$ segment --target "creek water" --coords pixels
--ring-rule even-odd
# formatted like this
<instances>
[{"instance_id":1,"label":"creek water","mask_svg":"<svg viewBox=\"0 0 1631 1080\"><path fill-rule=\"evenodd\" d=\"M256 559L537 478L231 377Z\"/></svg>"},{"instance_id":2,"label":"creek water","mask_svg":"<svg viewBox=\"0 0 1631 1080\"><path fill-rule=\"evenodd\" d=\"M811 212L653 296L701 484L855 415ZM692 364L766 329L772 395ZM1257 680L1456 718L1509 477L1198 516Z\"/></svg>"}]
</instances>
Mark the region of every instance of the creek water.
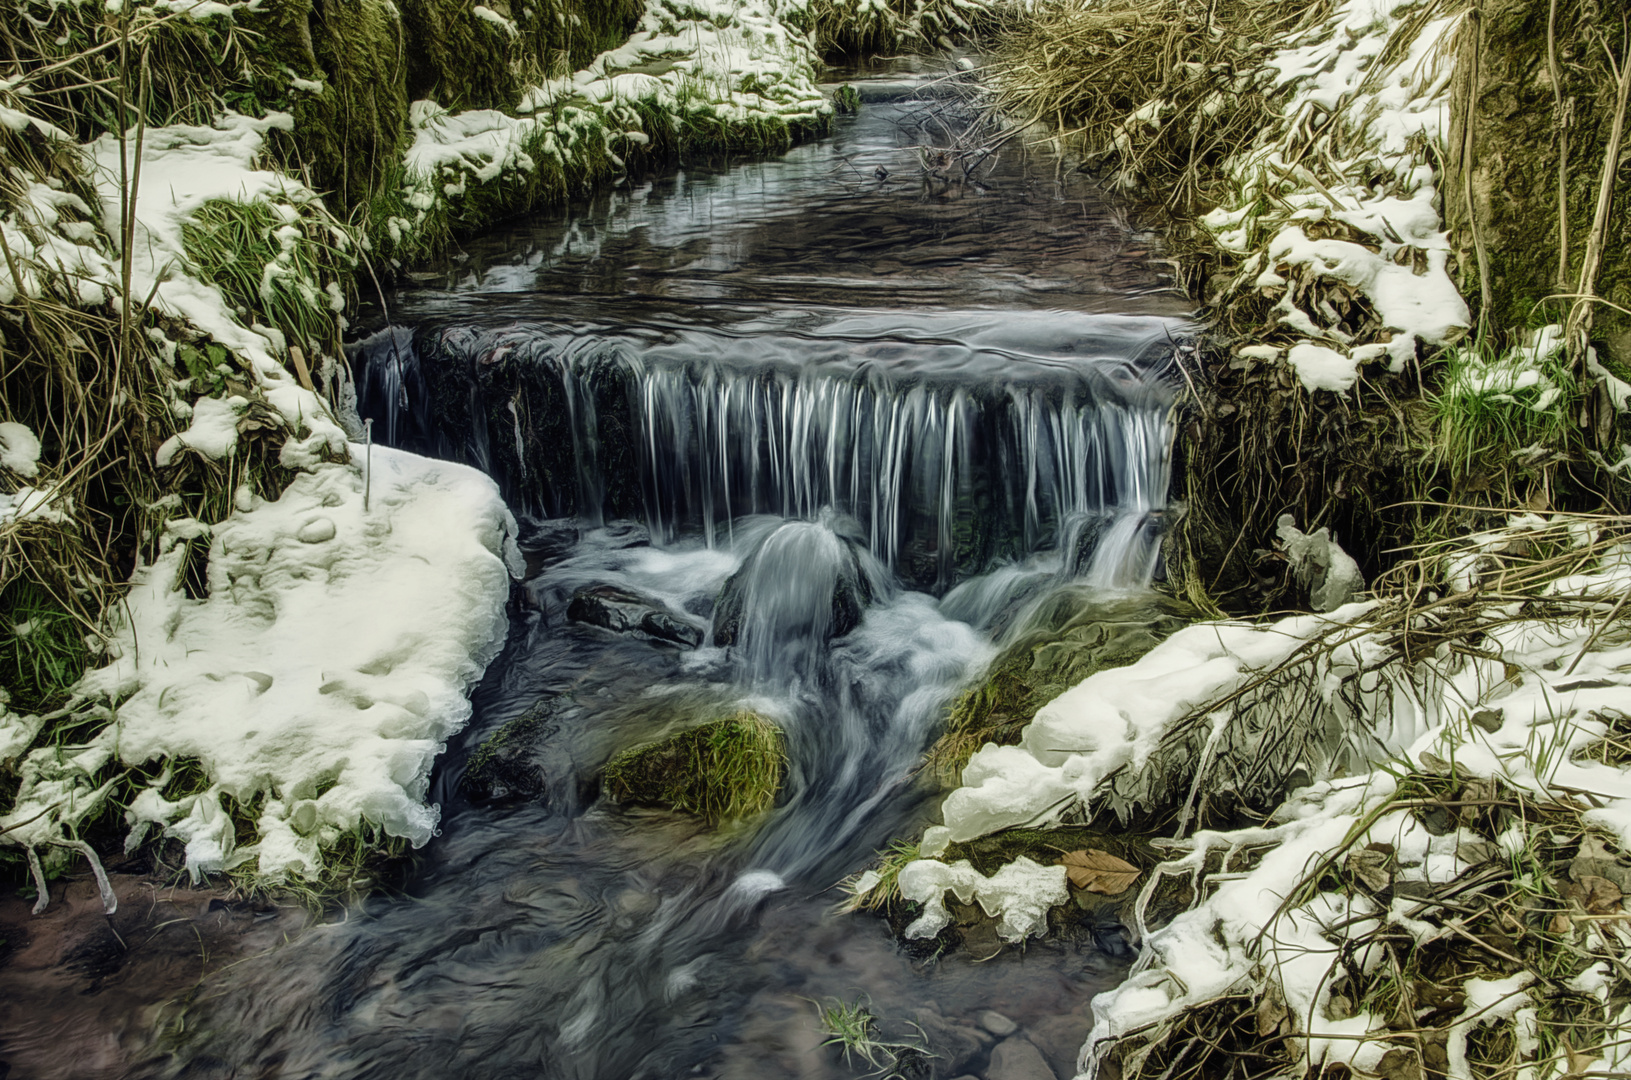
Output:
<instances>
[{"instance_id":1,"label":"creek water","mask_svg":"<svg viewBox=\"0 0 1631 1080\"><path fill-rule=\"evenodd\" d=\"M509 643L474 694L475 715L432 778L444 823L398 895L377 897L207 981L185 1009L185 1027L153 1052L152 1072L183 1076L564 1078L852 1076L871 1071L826 1046L813 1002L867 1002L885 1037L919 1039L931 1053L922 1075L996 1074L982 1012L1001 1011L1063 1076L1088 1027L1086 1001L1120 977L1120 961L1096 950L1040 941L981 963L962 953L914 958L871 915L834 916L835 882L866 866L876 849L932 820L939 791L917 769L953 695L977 678L1028 601L1063 583L1086 593L1137 590L1154 574L1167 479L1169 366L1185 310L1151 241L1059 160L1009 144L967 176L947 147L961 125L955 101L911 96L910 71L857 82L869 102L825 139L763 163L693 167L502 229L388 298L353 357L363 411L381 441L469 463L495 476L521 523L528 573L515 590ZM597 776L610 755L703 717L748 709L785 730L790 765L783 798L758 821L714 830L683 814L624 807L602 797Z\"/></svg>"}]
</instances>

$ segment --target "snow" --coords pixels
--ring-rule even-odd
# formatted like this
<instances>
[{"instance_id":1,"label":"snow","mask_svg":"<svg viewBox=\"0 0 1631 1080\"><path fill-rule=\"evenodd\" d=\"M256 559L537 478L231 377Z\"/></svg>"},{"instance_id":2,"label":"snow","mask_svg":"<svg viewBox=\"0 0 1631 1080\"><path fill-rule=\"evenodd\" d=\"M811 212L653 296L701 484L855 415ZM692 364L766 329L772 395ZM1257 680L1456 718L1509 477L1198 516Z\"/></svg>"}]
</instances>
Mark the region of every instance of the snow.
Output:
<instances>
[{"instance_id":1,"label":"snow","mask_svg":"<svg viewBox=\"0 0 1631 1080\"><path fill-rule=\"evenodd\" d=\"M972 756L963 773L962 783L942 804L943 825L927 829L920 848L925 855L939 855L950 842L963 842L1008 827L1051 823L1087 805L1106 776L1123 767L1139 768L1147 761L1170 724L1257 671L1281 661L1319 630L1350 621L1369 609L1367 604L1345 605L1326 616L1302 616L1264 627L1240 623L1203 623L1180 630L1130 666L1099 671L1040 709L1016 746L985 745Z\"/></svg>"},{"instance_id":2,"label":"snow","mask_svg":"<svg viewBox=\"0 0 1631 1080\"><path fill-rule=\"evenodd\" d=\"M280 413L296 437L283 463L296 468L345 452L345 436L316 395L300 386L276 356L286 348L281 335L268 327L245 326L217 287L193 277L182 239L184 226L205 204L215 201L246 203L262 201L285 209L285 217L321 212L321 202L307 186L284 174L258 167L269 130L291 130L294 121L288 113L270 112L262 120L228 111L209 126L174 125L146 130L142 144L131 260L131 294L152 299L155 310L183 320L233 352L249 366L265 399ZM103 231L117 243L120 231L121 176L135 173L137 162L129 156L136 143L133 132L122 152L118 138L106 134L85 148L100 202ZM222 446L219 428L197 433L208 447ZM109 271L108 286L116 289L118 278Z\"/></svg>"},{"instance_id":3,"label":"snow","mask_svg":"<svg viewBox=\"0 0 1631 1080\"><path fill-rule=\"evenodd\" d=\"M424 803L432 760L471 713L465 694L504 640L508 583L505 550L515 526L492 481L473 469L375 446L370 511L362 510L365 479L359 467L329 463L297 477L275 503L257 500L214 527L186 521L168 531L169 548L136 575L113 644L114 662L87 675L76 690L84 698L117 702L111 723L86 746L36 750L23 763L24 786L0 829L60 804L82 808L98 797L94 779L105 764L198 759L211 778L208 790L171 802L161 796L169 774L138 794L127 814L134 843L154 824L186 842L188 867L196 874L254 862L262 875L314 875L319 868L319 849L366 822L420 846L434 834L439 810ZM179 588L189 535L209 537L208 597L192 600ZM258 809L258 841L238 849L223 795ZM53 811L15 838L34 845L49 842L69 819Z\"/></svg>"},{"instance_id":4,"label":"snow","mask_svg":"<svg viewBox=\"0 0 1631 1080\"><path fill-rule=\"evenodd\" d=\"M944 903L944 895L949 889L964 905L977 901L988 916L1001 918L996 931L1001 939L1014 944L1046 931L1048 908L1069 901L1065 866L1042 866L1021 855L988 877L975 870L967 859L948 864L931 859L915 860L901 869L897 881L902 897L924 905L923 914L906 929L905 936L910 939L935 937L951 920Z\"/></svg>"},{"instance_id":5,"label":"snow","mask_svg":"<svg viewBox=\"0 0 1631 1080\"><path fill-rule=\"evenodd\" d=\"M30 428L18 421L0 422L0 466L26 478L38 477L38 463L42 447L39 439Z\"/></svg>"},{"instance_id":6,"label":"snow","mask_svg":"<svg viewBox=\"0 0 1631 1080\"><path fill-rule=\"evenodd\" d=\"M1434 204L1438 196L1434 167L1447 127L1451 65L1445 46L1459 17L1430 20L1402 44L1393 38L1411 23L1405 12L1413 0L1345 0L1324 23L1281 48L1266 64L1267 85L1284 95L1282 109L1255 144L1238 151L1225 166L1238 189L1233 199L1201 218L1219 250L1242 260L1234 288L1253 289L1277 302L1280 325L1294 338L1286 358L1307 390L1348 391L1363 365L1385 360L1389 371L1400 372L1416 355L1418 343L1439 347L1457 341L1470 326L1470 312L1448 272L1449 245ZM1345 287L1365 299L1379 324L1358 341L1335 307L1321 304L1310 284Z\"/></svg>"},{"instance_id":7,"label":"snow","mask_svg":"<svg viewBox=\"0 0 1631 1080\"><path fill-rule=\"evenodd\" d=\"M155 453L155 463L162 467L170 465L181 448L190 448L211 459L221 459L231 454L236 447L238 436L237 424L239 415L250 405L249 401L241 396L234 395L224 398L202 397L194 404L189 428L165 441Z\"/></svg>"},{"instance_id":8,"label":"snow","mask_svg":"<svg viewBox=\"0 0 1631 1080\"><path fill-rule=\"evenodd\" d=\"M685 123L702 121L737 127L756 124L813 121L831 114L831 107L817 85L816 58L809 36L792 25L804 16L803 4L784 0L722 0L701 4L662 0L648 4L640 23L626 43L599 56L584 70L532 86L524 95L516 115L489 109L452 113L428 99L409 106L414 141L403 157L409 180L403 195L414 216L392 218L387 227L397 244L416 233L438 207L468 196L472 184L490 183L509 173L532 173L546 159L561 167L604 159L621 170L620 145L646 145L655 133L644 131L641 105L662 115L676 132ZM494 11L478 6L476 16L513 33L513 24Z\"/></svg>"},{"instance_id":9,"label":"snow","mask_svg":"<svg viewBox=\"0 0 1631 1080\"><path fill-rule=\"evenodd\" d=\"M1446 883L1468 869L1462 846L1478 839L1463 830L1436 837L1404 810L1378 814L1395 792L1394 774L1385 769L1367 775L1323 781L1294 794L1274 815L1272 828L1197 834L1175 846L1186 854L1174 867L1197 868L1209 850L1268 847L1257 867L1232 880L1214 875L1215 891L1207 900L1148 937L1131 979L1093 1002L1095 1024L1080 1058L1084 1077L1097 1074L1096 1048L1123 1033L1238 988L1260 986L1266 969L1309 1032L1307 1064L1339 1062L1373 1071L1386 1043L1362 1037L1386 1024L1364 1013L1337 1021L1329 1016L1329 972L1345 937L1362 933L1383 918L1423 940L1441 931L1409 919L1398 903L1381 911L1367 898L1327 892L1281 913L1282 900L1330 853L1382 842L1395 848L1398 880ZM1598 625L1595 617L1544 621L1516 619L1492 627L1484 643L1492 659L1424 659L1417 665L1442 677L1414 682L1426 728L1397 754L1401 766L1431 772L1435 761L1452 761L1462 776L1499 778L1504 785L1541 797L1555 790L1575 790L1594 804L1582 816L1624 848L1631 843L1631 771L1585 759L1581 752L1606 733L1603 711L1623 708L1631 692L1631 642L1601 642L1580 656ZM1466 1009L1451 1031L1449 1076L1466 1077L1465 1039L1476 1024L1510 1022L1522 1053L1534 1054L1535 1015L1522 973L1509 979L1468 982ZM1550 593L1598 597L1605 612L1631 583L1631 551L1611 551L1594 570L1553 582ZM1473 712L1498 714L1500 724L1493 733L1467 719ZM1284 632L1308 632L1310 625L1281 620ZM1254 943L1261 937L1272 963L1265 964ZM1522 836L1501 836L1505 848L1524 842ZM1374 823L1355 836L1356 825L1373 816ZM1352 613L1357 628L1365 625L1363 611Z\"/></svg>"},{"instance_id":10,"label":"snow","mask_svg":"<svg viewBox=\"0 0 1631 1080\"><path fill-rule=\"evenodd\" d=\"M32 522L59 524L68 524L72 521L73 502L70 496L59 489L39 489L23 484L12 494L0 493L0 524Z\"/></svg>"}]
</instances>

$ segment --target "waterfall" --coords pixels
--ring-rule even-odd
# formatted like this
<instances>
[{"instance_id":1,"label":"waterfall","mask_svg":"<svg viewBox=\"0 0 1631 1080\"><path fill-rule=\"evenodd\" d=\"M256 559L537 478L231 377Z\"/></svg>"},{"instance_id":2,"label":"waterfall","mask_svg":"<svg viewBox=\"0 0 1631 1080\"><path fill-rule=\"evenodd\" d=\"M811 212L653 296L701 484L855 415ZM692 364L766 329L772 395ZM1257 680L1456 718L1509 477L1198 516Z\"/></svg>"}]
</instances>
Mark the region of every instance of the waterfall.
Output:
<instances>
[{"instance_id":1,"label":"waterfall","mask_svg":"<svg viewBox=\"0 0 1631 1080\"><path fill-rule=\"evenodd\" d=\"M710 546L728 544L738 521L757 514L810 522L829 510L852 519L869 554L906 583L939 592L998 563L1058 547L1076 571L1117 586L1146 581L1154 563L1150 515L1166 506L1169 390L1161 377L1173 327L1162 319L1055 314L1044 333L1024 326L1002 340L949 341L935 330L869 340L847 333L734 335L720 331L587 332L531 323L488 329L463 326L386 330L353 350L364 370L362 411L380 419L392 443L473 463L496 476L517 508L546 517L577 516L594 525L619 517L642 521L659 544L696 532ZM1104 522L1096 562L1075 557L1084 521ZM507 446L487 442L495 423Z\"/></svg>"}]
</instances>

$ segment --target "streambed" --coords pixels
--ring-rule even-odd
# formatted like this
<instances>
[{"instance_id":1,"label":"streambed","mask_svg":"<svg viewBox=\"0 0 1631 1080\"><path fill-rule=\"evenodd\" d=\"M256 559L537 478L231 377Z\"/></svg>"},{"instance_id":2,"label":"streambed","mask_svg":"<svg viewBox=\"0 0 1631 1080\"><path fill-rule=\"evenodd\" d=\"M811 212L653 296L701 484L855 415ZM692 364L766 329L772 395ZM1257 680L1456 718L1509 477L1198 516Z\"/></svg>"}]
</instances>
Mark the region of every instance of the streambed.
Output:
<instances>
[{"instance_id":1,"label":"streambed","mask_svg":"<svg viewBox=\"0 0 1631 1080\"><path fill-rule=\"evenodd\" d=\"M880 919L830 915L839 879L866 866L875 849L932 821L939 790L917 768L951 697L977 677L1030 604L1068 582L1092 595L1136 596L1154 574L1167 479L1167 362L1187 327L1154 241L1057 160L1010 145L966 177L941 150L959 128L956 103L914 95L910 70L857 80L868 103L828 138L764 163L699 167L628 187L482 239L366 314L378 328L353 355L363 411L381 442L474 465L495 476L519 520L528 573L514 591L509 642L474 695L475 715L432 777L444 824L399 895L379 897L205 980L163 1042L140 1049L143 1072L189 1076L503 1077L854 1076L819 1026L814 1002L866 1002L887 1037L925 1042L928 1075L1018 1078L1024 1041L1060 1076L1072 1074L1092 995L1120 978L1122 962L1099 950L1044 940L981 962L963 952L916 958L899 949ZM611 755L697 717L747 708L786 731L790 764L783 799L762 821L712 830L686 815L618 806L601 795L598 772ZM629 629L574 614L574 599L607 588L658 618ZM484 744L507 764L498 785L469 767ZM718 632L726 605L736 612L728 644ZM839 593L851 597L860 622L840 617Z\"/></svg>"}]
</instances>

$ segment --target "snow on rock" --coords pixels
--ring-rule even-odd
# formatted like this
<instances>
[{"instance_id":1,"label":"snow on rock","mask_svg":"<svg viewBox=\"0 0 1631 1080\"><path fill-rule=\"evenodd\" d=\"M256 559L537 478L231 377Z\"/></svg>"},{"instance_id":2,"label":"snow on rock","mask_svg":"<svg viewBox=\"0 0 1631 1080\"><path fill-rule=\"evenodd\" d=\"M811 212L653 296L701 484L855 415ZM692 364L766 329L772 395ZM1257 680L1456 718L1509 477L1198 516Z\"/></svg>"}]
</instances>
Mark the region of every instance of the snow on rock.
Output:
<instances>
[{"instance_id":1,"label":"snow on rock","mask_svg":"<svg viewBox=\"0 0 1631 1080\"><path fill-rule=\"evenodd\" d=\"M0 465L25 478L38 477L38 463L42 448L40 440L29 427L19 422L7 421L0 424Z\"/></svg>"},{"instance_id":2,"label":"snow on rock","mask_svg":"<svg viewBox=\"0 0 1631 1080\"><path fill-rule=\"evenodd\" d=\"M1369 608L1355 603L1321 616L1304 616L1265 626L1236 623L1206 623L1184 628L1131 665L1099 671L1040 709L1016 746L985 745L970 758L959 787L942 804L943 825L927 829L921 847L924 855L938 855L951 842L962 842L1005 828L1058 821L1062 815L1088 804L1104 779L1124 765L1136 770L1148 760L1170 724L1220 695L1252 673L1278 663L1322 629L1354 620Z\"/></svg>"},{"instance_id":3,"label":"snow on rock","mask_svg":"<svg viewBox=\"0 0 1631 1080\"><path fill-rule=\"evenodd\" d=\"M138 796L127 815L136 841L151 823L186 841L188 865L195 874L257 860L262 874L316 874L320 849L366 821L419 846L434 834L439 814L424 802L432 759L471 713L465 693L503 643L508 585L505 550L515 525L490 479L470 468L374 446L370 509L363 511L365 479L358 466L324 465L297 477L276 502L257 501L213 528L199 527L210 539L207 598L190 599L179 586L188 545L176 544L136 575L116 640L117 660L85 677L79 693L118 702L113 721L88 750L90 767L114 755L127 765L179 758L197 758L213 786L172 803L161 796L168 774ZM233 826L220 801L227 794L247 808L261 795L258 844L234 851ZM51 791L21 792L9 822L38 812Z\"/></svg>"},{"instance_id":4,"label":"snow on rock","mask_svg":"<svg viewBox=\"0 0 1631 1080\"><path fill-rule=\"evenodd\" d=\"M997 930L1000 939L1016 944L1027 937L1045 933L1048 908L1069 901L1065 866L1042 866L1022 855L987 877L975 869L967 859L948 864L932 859L915 860L901 869L897 881L902 897L922 904L925 912L904 931L907 938L934 938L951 920L944 903L944 895L949 889L964 905L977 901L988 916L1001 917Z\"/></svg>"}]
</instances>

